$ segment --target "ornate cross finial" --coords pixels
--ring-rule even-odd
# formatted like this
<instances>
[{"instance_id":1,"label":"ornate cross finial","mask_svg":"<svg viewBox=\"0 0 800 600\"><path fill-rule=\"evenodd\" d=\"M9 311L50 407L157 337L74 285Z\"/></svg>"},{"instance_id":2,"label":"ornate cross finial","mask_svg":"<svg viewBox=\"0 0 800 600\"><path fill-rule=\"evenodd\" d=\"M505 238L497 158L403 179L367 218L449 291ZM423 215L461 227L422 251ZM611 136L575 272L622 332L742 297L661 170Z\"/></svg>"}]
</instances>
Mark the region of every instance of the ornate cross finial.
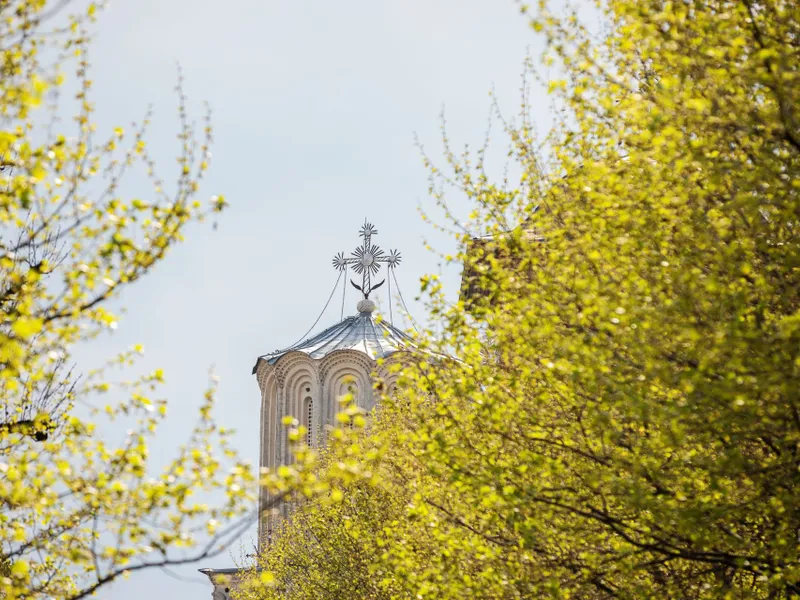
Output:
<instances>
[{"instance_id":1,"label":"ornate cross finial","mask_svg":"<svg viewBox=\"0 0 800 600\"><path fill-rule=\"evenodd\" d=\"M370 293L384 283L385 279L373 286L371 282L371 276L378 273L381 263L385 263L389 269L396 267L400 263L401 257L397 250L391 250L388 255L371 241L371 236L379 234L374 226L366 220L360 231L360 235L363 239L363 243L353 251L350 258L345 258L343 251L339 253L333 258L333 267L344 272L348 266L352 266L356 273L362 274L362 282L360 286L351 280L351 284L363 294L366 300Z\"/></svg>"}]
</instances>

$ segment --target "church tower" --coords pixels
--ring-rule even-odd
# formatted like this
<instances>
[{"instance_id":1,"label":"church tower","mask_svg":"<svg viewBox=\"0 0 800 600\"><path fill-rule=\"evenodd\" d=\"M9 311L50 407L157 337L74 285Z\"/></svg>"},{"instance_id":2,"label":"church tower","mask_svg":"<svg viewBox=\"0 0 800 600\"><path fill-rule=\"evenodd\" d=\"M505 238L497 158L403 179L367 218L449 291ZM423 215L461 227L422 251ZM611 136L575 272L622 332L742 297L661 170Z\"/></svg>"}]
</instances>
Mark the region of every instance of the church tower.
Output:
<instances>
[{"instance_id":1,"label":"church tower","mask_svg":"<svg viewBox=\"0 0 800 600\"><path fill-rule=\"evenodd\" d=\"M416 349L412 339L387 320L375 318L376 305L369 296L386 282L390 291L394 270L402 259L395 249L387 254L371 240L378 233L372 224L365 222L360 231L361 243L347 258L342 252L333 257L333 266L339 273L335 291L340 281L346 290L349 269L361 276L360 285L351 279L350 284L358 290L360 295L355 314L291 346L258 357L252 372L256 376L261 397L260 436L260 467L273 470L292 461L287 429L283 424L284 417L290 416L308 429L306 443L314 448L324 446L328 429L335 426L340 397L350 393L358 406L368 413L375 407L376 399L373 389L373 373L383 382L390 394L396 382L396 374L390 374L390 366L405 359ZM277 525L288 516L288 507L284 502L274 507L268 492L262 488L259 499L259 551L263 551L273 538ZM229 587L235 583L237 569L200 569L215 585L213 600L228 600ZM387 268L386 276L374 285L372 280L379 275L382 266Z\"/></svg>"},{"instance_id":2,"label":"church tower","mask_svg":"<svg viewBox=\"0 0 800 600\"><path fill-rule=\"evenodd\" d=\"M387 254L371 240L379 232L369 223L365 222L360 231L362 242L347 259L341 252L333 258L333 265L339 272L345 286L349 268L361 276L361 284L351 281L351 285L359 290L361 297L356 306L356 314L292 346L259 357L253 369L261 394L261 433L260 466L272 470L291 461L291 453L287 437L287 429L282 423L284 417L291 416L307 429L307 444L312 447L324 446L328 427L335 425L335 418L340 409L338 399L350 392L359 407L368 413L375 407L371 374L376 372L391 392L395 382L389 374L389 367L413 347L412 339L389 322L375 319L376 304L368 297L394 274L392 270L400 263L400 254L394 249ZM269 494L262 489L259 505L261 515L259 531L260 550L271 541L276 524L287 515L287 505L282 505L271 515ZM382 265L390 272L379 283L373 284L373 279L380 271Z\"/></svg>"}]
</instances>

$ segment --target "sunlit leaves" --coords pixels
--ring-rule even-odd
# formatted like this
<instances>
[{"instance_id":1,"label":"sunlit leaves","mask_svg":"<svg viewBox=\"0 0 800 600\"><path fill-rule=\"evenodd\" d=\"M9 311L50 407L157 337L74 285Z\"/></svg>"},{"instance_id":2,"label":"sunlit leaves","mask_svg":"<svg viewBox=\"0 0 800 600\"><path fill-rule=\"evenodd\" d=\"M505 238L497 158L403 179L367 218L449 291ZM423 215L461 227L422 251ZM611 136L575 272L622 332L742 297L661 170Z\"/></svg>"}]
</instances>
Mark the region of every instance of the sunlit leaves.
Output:
<instances>
[{"instance_id":1,"label":"sunlit leaves","mask_svg":"<svg viewBox=\"0 0 800 600\"><path fill-rule=\"evenodd\" d=\"M798 13L792 2L677 2L608 0L588 22L559 1L520 7L547 42L543 63L559 68L558 78L544 85L563 115L543 145L533 137L529 104L515 120L501 119L519 180L493 184L484 164L485 149L456 155L445 136L445 167L424 158L432 176L431 189L461 243L465 299L453 304L435 275L421 279L430 315L441 328L420 333L420 344L459 360L420 360L406 365L393 398L384 398L360 465L379 475L374 486L358 481L333 488L330 501L300 507L290 527L260 561L275 582L252 593L259 598L773 598L800 594L798 551L800 357L798 216L800 212L800 70ZM444 202L444 190L467 195L474 207L467 221L454 217Z\"/></svg>"},{"instance_id":2,"label":"sunlit leaves","mask_svg":"<svg viewBox=\"0 0 800 600\"><path fill-rule=\"evenodd\" d=\"M248 526L244 514L251 508L254 476L229 443L232 431L219 429L212 418L216 382L211 383L187 442L161 473L154 468L149 444L168 411L158 394L165 377L162 369L137 377L118 377L115 370L128 368L143 350L140 345L109 360L103 368L75 367L71 352L76 345L117 327L120 319L107 305L123 289L149 272L183 236L185 226L225 207L221 195L209 203L198 198L199 184L209 164L212 132L208 117L196 132L178 82L181 151L174 185L167 186L157 175L145 140L150 114L128 130L96 131L88 55L89 28L105 3L96 1L87 6L42 0L0 1L0 331L0 595L4 598L79 598L147 563L166 563L185 556L174 549L194 551L196 557L219 551L219 545L199 546L221 530ZM136 168L153 185L148 195L130 200L121 194L122 179ZM57 102L67 76L76 90L76 113L68 120ZM110 420L125 424L121 435L108 435Z\"/></svg>"}]
</instances>

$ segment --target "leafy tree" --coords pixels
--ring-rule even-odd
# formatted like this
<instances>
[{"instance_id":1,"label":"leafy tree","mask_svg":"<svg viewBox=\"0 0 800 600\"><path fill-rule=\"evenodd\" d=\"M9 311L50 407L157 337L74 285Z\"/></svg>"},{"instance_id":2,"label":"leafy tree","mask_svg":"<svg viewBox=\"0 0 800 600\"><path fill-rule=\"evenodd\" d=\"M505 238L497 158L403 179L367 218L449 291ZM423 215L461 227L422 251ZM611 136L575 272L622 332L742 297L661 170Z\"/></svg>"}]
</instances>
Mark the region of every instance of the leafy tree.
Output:
<instances>
[{"instance_id":1,"label":"leafy tree","mask_svg":"<svg viewBox=\"0 0 800 600\"><path fill-rule=\"evenodd\" d=\"M116 327L118 317L107 308L110 299L148 273L181 238L187 225L225 207L221 195L206 203L198 199L198 187L207 168L212 132L208 118L199 131L190 121L179 84L180 145L176 182L171 192L157 176L145 142L147 119L130 133L117 128L100 140L92 122L87 31L100 7L93 2L84 12L68 15L68 3L39 0L0 0L0 595L4 598L82 598L124 574L150 567L186 562L221 552L250 522L243 518L250 507L253 476L228 445L229 432L216 426L211 416L215 385L210 387L189 440L157 477L148 472L148 441L166 414L166 402L154 399L164 375L161 370L111 388L109 368L128 366L142 348L127 351L96 371L81 374L72 365L71 352L75 345ZM153 182L152 192L144 199L121 197L122 176L136 167ZM78 109L73 124L60 122L58 101L66 74L72 69ZM98 412L124 419L130 428L118 445L111 442L95 420ZM94 403L113 392L117 398L99 412ZM201 492L219 501L210 506Z\"/></svg>"},{"instance_id":2,"label":"leafy tree","mask_svg":"<svg viewBox=\"0 0 800 600\"><path fill-rule=\"evenodd\" d=\"M375 526L393 516L400 517L403 509L397 504L401 499L380 488L375 488L362 480L348 485L345 499L337 502L316 502L303 505L295 509L292 519L281 528L274 543L259 562L259 571L253 571L251 584L238 592L240 598L320 598L391 598L380 579L374 577L370 567L378 558L380 549L374 543ZM262 580L261 573L269 573L268 579Z\"/></svg>"},{"instance_id":3,"label":"leafy tree","mask_svg":"<svg viewBox=\"0 0 800 600\"><path fill-rule=\"evenodd\" d=\"M575 11L554 9L545 1L521 9L548 43L543 62L564 76L546 83L565 116L542 144L534 136L527 102L518 119L501 121L520 180L494 184L484 167L486 152L457 154L447 146L448 170L430 165L437 199L451 187L473 200L474 210L458 236L463 252L447 260L465 263L470 302L447 303L436 276L422 280L432 318L443 324L442 332L421 334L428 347L457 354L458 361L422 360L404 370L397 396L383 399L383 415L371 433L375 459L367 464L383 477L374 496L403 498L398 513L375 514L356 487L342 502L312 507L269 565L268 585L291 573L286 597L303 597L303 581L309 578L321 598L351 573L329 568L330 556L304 555L303 573L290 571L293 544L309 544L301 529L313 518L313 532L326 548L347 548L339 514L359 522L359 548L374 547L367 570L385 598L779 598L800 596L800 296L800 115L800 15L794 2L609 0L596 4L605 26L602 33L584 26Z\"/></svg>"}]
</instances>

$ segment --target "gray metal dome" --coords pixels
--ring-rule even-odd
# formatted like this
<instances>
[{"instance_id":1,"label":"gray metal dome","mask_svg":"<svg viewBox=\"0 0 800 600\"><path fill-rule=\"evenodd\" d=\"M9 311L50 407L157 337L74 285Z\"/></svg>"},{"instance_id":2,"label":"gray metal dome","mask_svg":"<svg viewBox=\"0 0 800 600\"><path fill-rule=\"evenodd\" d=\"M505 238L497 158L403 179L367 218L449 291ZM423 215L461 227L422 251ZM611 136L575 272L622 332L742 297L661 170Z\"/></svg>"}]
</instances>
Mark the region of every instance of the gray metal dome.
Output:
<instances>
[{"instance_id":1,"label":"gray metal dome","mask_svg":"<svg viewBox=\"0 0 800 600\"><path fill-rule=\"evenodd\" d=\"M253 369L254 374L259 361L263 360L273 365L283 356L291 352L302 352L314 359L321 359L337 350L355 350L363 353L373 360L387 358L396 352L413 351L416 347L411 337L384 320L373 319L374 304L369 300L361 300L358 307L359 311L357 315L348 317L321 332L285 349L277 350L259 357Z\"/></svg>"}]
</instances>

